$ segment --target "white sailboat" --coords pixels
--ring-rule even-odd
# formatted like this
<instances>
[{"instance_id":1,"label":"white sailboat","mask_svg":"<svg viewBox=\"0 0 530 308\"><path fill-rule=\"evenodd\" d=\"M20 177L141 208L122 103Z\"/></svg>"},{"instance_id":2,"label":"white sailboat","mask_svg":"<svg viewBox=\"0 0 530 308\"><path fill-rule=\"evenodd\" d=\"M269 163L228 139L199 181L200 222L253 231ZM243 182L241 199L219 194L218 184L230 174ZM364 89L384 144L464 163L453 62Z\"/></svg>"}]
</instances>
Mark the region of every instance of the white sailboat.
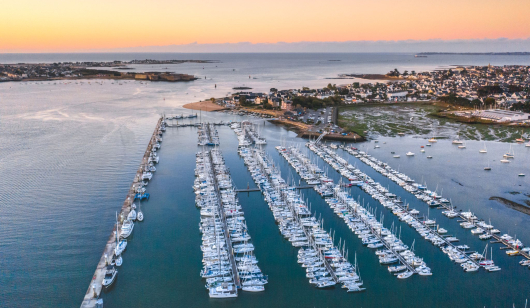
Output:
<instances>
[{"instance_id":1,"label":"white sailboat","mask_svg":"<svg viewBox=\"0 0 530 308\"><path fill-rule=\"evenodd\" d=\"M485 142L484 143L484 148L479 150L479 153L487 153L487 150Z\"/></svg>"},{"instance_id":2,"label":"white sailboat","mask_svg":"<svg viewBox=\"0 0 530 308\"><path fill-rule=\"evenodd\" d=\"M142 220L143 222L144 217L143 212L141 210L141 202L139 202L139 204L137 216L137 220L141 222Z\"/></svg>"},{"instance_id":3,"label":"white sailboat","mask_svg":"<svg viewBox=\"0 0 530 308\"><path fill-rule=\"evenodd\" d=\"M510 145L510 149L509 152L508 152L502 156L507 159L509 158L512 158L513 160L514 156L514 153L512 147L512 145Z\"/></svg>"},{"instance_id":4,"label":"white sailboat","mask_svg":"<svg viewBox=\"0 0 530 308\"><path fill-rule=\"evenodd\" d=\"M462 141L460 140L458 135L457 134L457 138L452 141L452 144L462 144Z\"/></svg>"}]
</instances>

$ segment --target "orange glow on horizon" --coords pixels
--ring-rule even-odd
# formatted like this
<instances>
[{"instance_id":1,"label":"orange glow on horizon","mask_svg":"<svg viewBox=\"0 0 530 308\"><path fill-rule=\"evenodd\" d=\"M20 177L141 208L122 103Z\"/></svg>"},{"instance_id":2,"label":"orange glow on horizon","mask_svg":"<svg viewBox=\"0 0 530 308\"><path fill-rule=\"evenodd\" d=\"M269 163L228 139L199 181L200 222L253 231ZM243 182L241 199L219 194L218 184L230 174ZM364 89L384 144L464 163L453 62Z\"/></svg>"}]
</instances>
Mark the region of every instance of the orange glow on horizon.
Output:
<instances>
[{"instance_id":1,"label":"orange glow on horizon","mask_svg":"<svg viewBox=\"0 0 530 308\"><path fill-rule=\"evenodd\" d=\"M514 0L502 2L491 0L448 0L444 1L418 0L391 1L387 0L330 0L326 1L304 0L282 1L278 0L258 1L228 0L223 1L205 0L193 3L170 0L141 1L137 0L86 0L19 0L3 2L0 12L0 52L49 52L86 51L130 47L176 45L193 43L236 43L240 42L263 43L312 41L406 40L451 39L493 39L502 37L512 39L530 39L530 28L527 23L525 13L530 12L530 0Z\"/></svg>"}]
</instances>

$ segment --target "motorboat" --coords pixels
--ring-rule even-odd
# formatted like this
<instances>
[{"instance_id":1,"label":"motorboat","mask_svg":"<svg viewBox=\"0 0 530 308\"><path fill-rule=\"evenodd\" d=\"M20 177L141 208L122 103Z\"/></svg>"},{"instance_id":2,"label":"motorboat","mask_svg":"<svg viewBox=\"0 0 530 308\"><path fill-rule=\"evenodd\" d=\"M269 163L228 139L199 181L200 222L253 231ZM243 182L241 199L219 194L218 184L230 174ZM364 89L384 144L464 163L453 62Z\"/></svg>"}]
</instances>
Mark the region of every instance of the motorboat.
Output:
<instances>
[{"instance_id":1,"label":"motorboat","mask_svg":"<svg viewBox=\"0 0 530 308\"><path fill-rule=\"evenodd\" d=\"M247 286L243 286L242 289L243 291L252 292L261 292L265 290L264 286L260 285L249 285Z\"/></svg>"},{"instance_id":2,"label":"motorboat","mask_svg":"<svg viewBox=\"0 0 530 308\"><path fill-rule=\"evenodd\" d=\"M393 158L400 158L400 155L394 155Z\"/></svg>"},{"instance_id":3,"label":"motorboat","mask_svg":"<svg viewBox=\"0 0 530 308\"><path fill-rule=\"evenodd\" d=\"M210 288L209 291L209 297L212 298L232 298L237 297L237 290L233 284L229 284L225 282L226 283L223 283L219 286Z\"/></svg>"},{"instance_id":4,"label":"motorboat","mask_svg":"<svg viewBox=\"0 0 530 308\"><path fill-rule=\"evenodd\" d=\"M414 153L409 151L409 152L406 153L407 156L414 156L415 154Z\"/></svg>"},{"instance_id":5,"label":"motorboat","mask_svg":"<svg viewBox=\"0 0 530 308\"><path fill-rule=\"evenodd\" d=\"M391 273L400 272L408 268L404 265L396 265L394 266L390 266L388 267L388 271Z\"/></svg>"},{"instance_id":6,"label":"motorboat","mask_svg":"<svg viewBox=\"0 0 530 308\"><path fill-rule=\"evenodd\" d=\"M137 220L141 222L142 220L143 222L144 217L143 212L139 211L137 215Z\"/></svg>"},{"instance_id":7,"label":"motorboat","mask_svg":"<svg viewBox=\"0 0 530 308\"><path fill-rule=\"evenodd\" d=\"M397 275L397 278L400 279L406 279L412 276L413 274L413 272L407 270L407 271Z\"/></svg>"},{"instance_id":8,"label":"motorboat","mask_svg":"<svg viewBox=\"0 0 530 308\"><path fill-rule=\"evenodd\" d=\"M118 271L116 270L114 266L110 265L106 267L105 275L102 281L102 286L107 288L111 286L113 284L116 279L116 278Z\"/></svg>"}]
</instances>

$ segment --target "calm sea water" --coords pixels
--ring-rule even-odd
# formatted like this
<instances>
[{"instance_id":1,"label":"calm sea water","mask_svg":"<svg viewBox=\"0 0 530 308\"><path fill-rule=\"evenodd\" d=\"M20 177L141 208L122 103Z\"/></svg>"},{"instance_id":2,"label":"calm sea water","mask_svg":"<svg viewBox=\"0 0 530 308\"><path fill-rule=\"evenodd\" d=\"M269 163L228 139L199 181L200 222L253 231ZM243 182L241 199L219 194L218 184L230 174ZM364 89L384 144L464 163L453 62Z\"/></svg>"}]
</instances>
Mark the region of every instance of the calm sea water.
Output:
<instances>
[{"instance_id":1,"label":"calm sea water","mask_svg":"<svg viewBox=\"0 0 530 308\"><path fill-rule=\"evenodd\" d=\"M394 68L420 71L457 64L530 64L530 57L443 56L416 58L408 54L59 54L0 55L0 63L29 62L124 60L148 58L169 59L214 59L222 63L204 64L191 63L169 66L167 70L198 75L203 79L187 83L87 82L0 83L0 205L0 307L74 307L80 304L113 224L115 212L120 208L159 115L191 112L180 108L183 104L232 92L232 87L245 85L264 92L271 87L284 88L307 86L315 87L352 81L326 79L341 73L383 73ZM166 131L155 177L148 187L152 199L142 205L146 219L136 227L115 285L111 291L103 295L106 307L165 307L286 306L424 307L428 306L495 307L522 306L530 291L529 270L518 265L519 258L509 257L496 247L493 258L502 268L502 272L466 274L442 253L380 206L377 211L385 213L385 224L402 225L402 237L409 245L416 239L415 249L433 269L433 277L414 277L405 281L396 280L360 242L313 191L303 191L314 209L347 245L351 259L356 251L366 290L363 294L347 294L341 289L322 291L311 287L296 260L296 251L279 234L272 215L260 194L254 193L240 196L262 270L270 277L266 292L259 294L241 294L239 298L226 301L209 300L199 275L201 263L199 220L192 189L197 133L193 128L179 128ZM467 142L467 150L457 150L446 140L426 150L435 158L429 161L420 155L409 159L402 154L409 150L417 152L427 139L421 137L380 138L381 149L373 150L373 143L364 145L372 154L413 177L439 189L460 208L473 210L480 218L490 218L496 227L530 244L529 217L488 199L492 195L521 202L527 198L522 194L514 195L509 192L529 193L530 149L514 146L516 158L512 164L500 165L499 160L509 144L489 142L487 157L479 155L480 142ZM236 151L237 140L230 128L220 128L221 147L237 187L253 186L252 180ZM302 143L293 132L268 124L262 130L268 142L266 149L281 167L284 177L298 179L296 173L273 149L282 139ZM486 244L433 209L429 214L464 243L481 252ZM358 167L424 212L428 209L392 182L357 161ZM203 120L240 120L236 116L202 112ZM352 194L377 207L376 202L357 188L351 188ZM138 70L166 70L165 66L145 67L139 65ZM488 159L493 170L487 174L482 170ZM402 153L401 159L393 161L390 151ZM339 175L328 167L330 176L338 181ZM524 179L516 176L521 172L528 174ZM356 159L343 153L353 163Z\"/></svg>"}]
</instances>

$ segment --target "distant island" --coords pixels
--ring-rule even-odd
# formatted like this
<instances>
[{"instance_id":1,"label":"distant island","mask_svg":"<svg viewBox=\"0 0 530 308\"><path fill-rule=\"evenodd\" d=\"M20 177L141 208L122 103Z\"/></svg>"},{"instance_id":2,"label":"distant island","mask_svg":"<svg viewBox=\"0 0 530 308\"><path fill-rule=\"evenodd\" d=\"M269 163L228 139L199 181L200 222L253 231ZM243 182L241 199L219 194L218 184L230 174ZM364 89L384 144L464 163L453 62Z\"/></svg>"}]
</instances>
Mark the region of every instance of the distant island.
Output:
<instances>
[{"instance_id":1,"label":"distant island","mask_svg":"<svg viewBox=\"0 0 530 308\"><path fill-rule=\"evenodd\" d=\"M6 64L0 64L0 82L13 81L40 81L53 80L76 79L126 79L175 82L197 80L195 76L187 74L180 74L169 72L122 72L108 69L131 70L127 65L151 65L193 63L217 63L220 61L212 60L158 60L146 59L144 60L118 61L102 62L67 62L45 63L28 63Z\"/></svg>"},{"instance_id":2,"label":"distant island","mask_svg":"<svg viewBox=\"0 0 530 308\"><path fill-rule=\"evenodd\" d=\"M243 86L241 87L233 87L233 90L248 90L252 89L251 87L247 87Z\"/></svg>"},{"instance_id":3,"label":"distant island","mask_svg":"<svg viewBox=\"0 0 530 308\"><path fill-rule=\"evenodd\" d=\"M416 54L420 56L435 55L506 55L525 56L529 56L530 52L423 52Z\"/></svg>"}]
</instances>

